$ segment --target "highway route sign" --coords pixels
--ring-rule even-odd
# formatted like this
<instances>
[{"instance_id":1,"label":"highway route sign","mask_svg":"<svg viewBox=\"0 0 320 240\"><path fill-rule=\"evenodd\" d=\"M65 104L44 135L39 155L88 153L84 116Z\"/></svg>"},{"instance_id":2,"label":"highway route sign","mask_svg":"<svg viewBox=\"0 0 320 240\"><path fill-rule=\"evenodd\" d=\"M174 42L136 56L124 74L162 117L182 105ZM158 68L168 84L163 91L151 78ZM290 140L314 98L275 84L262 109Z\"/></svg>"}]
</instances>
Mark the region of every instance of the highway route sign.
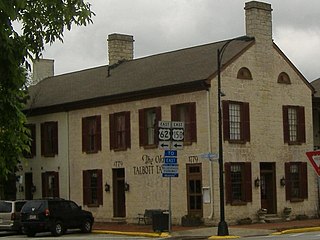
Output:
<instances>
[{"instance_id":1,"label":"highway route sign","mask_svg":"<svg viewBox=\"0 0 320 240\"><path fill-rule=\"evenodd\" d=\"M176 149L180 150L183 149L184 133L184 122L172 121L159 121L158 125L158 129L159 149L163 149L165 150L172 149Z\"/></svg>"}]
</instances>

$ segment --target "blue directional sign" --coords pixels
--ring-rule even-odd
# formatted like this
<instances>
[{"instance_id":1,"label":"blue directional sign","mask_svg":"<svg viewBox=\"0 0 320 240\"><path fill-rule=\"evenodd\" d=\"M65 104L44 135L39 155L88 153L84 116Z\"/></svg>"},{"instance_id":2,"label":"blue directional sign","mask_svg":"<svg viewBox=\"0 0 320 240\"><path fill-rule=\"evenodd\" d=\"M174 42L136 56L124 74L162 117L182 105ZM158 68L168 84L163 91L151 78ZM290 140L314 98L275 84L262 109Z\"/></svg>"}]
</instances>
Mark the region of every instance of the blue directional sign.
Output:
<instances>
[{"instance_id":1,"label":"blue directional sign","mask_svg":"<svg viewBox=\"0 0 320 240\"><path fill-rule=\"evenodd\" d=\"M164 157L164 163L166 164L177 163L177 158L175 157Z\"/></svg>"},{"instance_id":2,"label":"blue directional sign","mask_svg":"<svg viewBox=\"0 0 320 240\"><path fill-rule=\"evenodd\" d=\"M177 177L180 175L177 173L162 173L162 177Z\"/></svg>"},{"instance_id":3,"label":"blue directional sign","mask_svg":"<svg viewBox=\"0 0 320 240\"><path fill-rule=\"evenodd\" d=\"M176 157L177 155L177 150L165 150L164 155L166 157Z\"/></svg>"}]
</instances>

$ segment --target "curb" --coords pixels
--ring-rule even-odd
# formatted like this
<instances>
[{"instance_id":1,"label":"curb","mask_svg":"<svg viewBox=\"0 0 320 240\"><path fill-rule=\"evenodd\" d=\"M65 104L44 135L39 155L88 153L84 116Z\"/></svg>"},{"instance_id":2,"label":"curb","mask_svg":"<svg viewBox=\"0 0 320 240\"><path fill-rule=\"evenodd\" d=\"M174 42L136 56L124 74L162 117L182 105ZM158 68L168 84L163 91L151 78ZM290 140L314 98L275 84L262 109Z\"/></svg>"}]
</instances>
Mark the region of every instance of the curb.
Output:
<instances>
[{"instance_id":1,"label":"curb","mask_svg":"<svg viewBox=\"0 0 320 240\"><path fill-rule=\"evenodd\" d=\"M136 232L129 232L117 231L99 230L92 230L92 233L105 234L125 235L132 236L150 237L156 237L165 238L170 237L169 233L154 233Z\"/></svg>"},{"instance_id":2,"label":"curb","mask_svg":"<svg viewBox=\"0 0 320 240\"><path fill-rule=\"evenodd\" d=\"M316 231L320 231L320 227L310 227L306 228L301 228L291 229L285 230L278 232L272 233L272 235L278 235L287 234L298 233L309 232Z\"/></svg>"},{"instance_id":3,"label":"curb","mask_svg":"<svg viewBox=\"0 0 320 240\"><path fill-rule=\"evenodd\" d=\"M207 239L214 239L212 240L217 239L236 239L241 237L239 236L232 236L228 235L230 236L212 236Z\"/></svg>"}]
</instances>

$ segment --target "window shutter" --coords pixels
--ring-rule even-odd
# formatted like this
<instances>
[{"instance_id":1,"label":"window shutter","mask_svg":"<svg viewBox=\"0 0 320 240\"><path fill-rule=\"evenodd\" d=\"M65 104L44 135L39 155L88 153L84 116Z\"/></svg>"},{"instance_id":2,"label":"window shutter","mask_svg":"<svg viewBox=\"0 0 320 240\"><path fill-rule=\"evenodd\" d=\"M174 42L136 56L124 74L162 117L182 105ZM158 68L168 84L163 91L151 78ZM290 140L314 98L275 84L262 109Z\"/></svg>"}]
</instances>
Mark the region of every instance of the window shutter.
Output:
<instances>
[{"instance_id":1,"label":"window shutter","mask_svg":"<svg viewBox=\"0 0 320 240\"><path fill-rule=\"evenodd\" d=\"M130 112L128 111L124 113L125 115L125 134L126 148L131 148L131 136L130 121Z\"/></svg>"},{"instance_id":2,"label":"window shutter","mask_svg":"<svg viewBox=\"0 0 320 240\"><path fill-rule=\"evenodd\" d=\"M53 148L54 154L58 154L58 122L52 122L53 126Z\"/></svg>"},{"instance_id":3,"label":"window shutter","mask_svg":"<svg viewBox=\"0 0 320 240\"><path fill-rule=\"evenodd\" d=\"M156 107L155 110L156 114L155 129L155 141L153 141L157 144L159 143L158 134L158 122L161 121L162 117L161 114L161 107Z\"/></svg>"},{"instance_id":4,"label":"window shutter","mask_svg":"<svg viewBox=\"0 0 320 240\"><path fill-rule=\"evenodd\" d=\"M283 106L283 129L284 143L289 143L289 130L288 113L288 106Z\"/></svg>"},{"instance_id":5,"label":"window shutter","mask_svg":"<svg viewBox=\"0 0 320 240\"><path fill-rule=\"evenodd\" d=\"M226 162L225 165L225 188L226 198L226 202L227 204L231 204L232 200L231 179L231 164L230 162Z\"/></svg>"},{"instance_id":6,"label":"window shutter","mask_svg":"<svg viewBox=\"0 0 320 240\"><path fill-rule=\"evenodd\" d=\"M301 185L300 187L301 191L301 196L303 199L307 199L308 197L308 181L307 168L307 164L306 162L302 162L301 165L301 179L300 177Z\"/></svg>"},{"instance_id":7,"label":"window shutter","mask_svg":"<svg viewBox=\"0 0 320 240\"><path fill-rule=\"evenodd\" d=\"M250 118L249 107L249 103L245 102L242 104L241 119L242 124L241 135L241 139L246 142L250 142Z\"/></svg>"},{"instance_id":8,"label":"window shutter","mask_svg":"<svg viewBox=\"0 0 320 240\"><path fill-rule=\"evenodd\" d=\"M82 118L82 152L87 152L88 148L88 143L87 145L88 141L88 118Z\"/></svg>"},{"instance_id":9,"label":"window shutter","mask_svg":"<svg viewBox=\"0 0 320 240\"><path fill-rule=\"evenodd\" d=\"M226 141L230 140L229 117L229 101L222 101L222 112L223 130L224 140ZM218 121L220 121L219 118ZM219 122L218 123L219 125Z\"/></svg>"},{"instance_id":10,"label":"window shutter","mask_svg":"<svg viewBox=\"0 0 320 240\"><path fill-rule=\"evenodd\" d=\"M189 109L190 125L190 132L191 142L197 142L197 132L196 115L196 103L194 102L190 103L189 104Z\"/></svg>"},{"instance_id":11,"label":"window shutter","mask_svg":"<svg viewBox=\"0 0 320 240\"><path fill-rule=\"evenodd\" d=\"M299 143L304 143L306 142L305 127L305 112L304 107L298 107L297 111L298 123L298 139Z\"/></svg>"},{"instance_id":12,"label":"window shutter","mask_svg":"<svg viewBox=\"0 0 320 240\"><path fill-rule=\"evenodd\" d=\"M46 141L45 137L46 139L45 128L45 124L43 123L41 123L41 155L44 156L45 154L45 145Z\"/></svg>"},{"instance_id":13,"label":"window shutter","mask_svg":"<svg viewBox=\"0 0 320 240\"><path fill-rule=\"evenodd\" d=\"M110 150L115 149L116 144L115 143L115 119L114 114L109 114L109 129L110 145Z\"/></svg>"},{"instance_id":14,"label":"window shutter","mask_svg":"<svg viewBox=\"0 0 320 240\"><path fill-rule=\"evenodd\" d=\"M83 172L83 205L88 205L89 201L89 197L88 192L90 180L89 181L90 174L89 176L89 172L90 171L86 170L84 171Z\"/></svg>"},{"instance_id":15,"label":"window shutter","mask_svg":"<svg viewBox=\"0 0 320 240\"><path fill-rule=\"evenodd\" d=\"M97 169L97 197L98 203L99 205L103 205L103 195L102 180L102 169Z\"/></svg>"},{"instance_id":16,"label":"window shutter","mask_svg":"<svg viewBox=\"0 0 320 240\"><path fill-rule=\"evenodd\" d=\"M177 105L171 105L171 120L174 121L178 121L177 109Z\"/></svg>"},{"instance_id":17,"label":"window shutter","mask_svg":"<svg viewBox=\"0 0 320 240\"><path fill-rule=\"evenodd\" d=\"M285 180L286 200L291 200L291 186L290 169L290 164L291 163L287 162L285 164Z\"/></svg>"},{"instance_id":18,"label":"window shutter","mask_svg":"<svg viewBox=\"0 0 320 240\"><path fill-rule=\"evenodd\" d=\"M55 183L54 190L54 194L53 192L54 197L58 197L60 196L59 193L59 173L57 172L52 172L52 173L54 177Z\"/></svg>"},{"instance_id":19,"label":"window shutter","mask_svg":"<svg viewBox=\"0 0 320 240\"><path fill-rule=\"evenodd\" d=\"M145 114L145 110L143 109L139 109L139 145L141 146L145 146L146 144L146 131Z\"/></svg>"},{"instance_id":20,"label":"window shutter","mask_svg":"<svg viewBox=\"0 0 320 240\"><path fill-rule=\"evenodd\" d=\"M42 184L42 196L43 198L47 197L47 185L48 185L46 173L44 171L42 174L41 172Z\"/></svg>"},{"instance_id":21,"label":"window shutter","mask_svg":"<svg viewBox=\"0 0 320 240\"><path fill-rule=\"evenodd\" d=\"M97 151L101 151L102 147L101 146L101 116L99 115L97 116L96 117L96 134L95 132L96 136L96 144L95 148Z\"/></svg>"},{"instance_id":22,"label":"window shutter","mask_svg":"<svg viewBox=\"0 0 320 240\"><path fill-rule=\"evenodd\" d=\"M247 202L252 202L252 177L251 164L250 162L246 162L244 165L244 174L245 180L244 178L245 200Z\"/></svg>"},{"instance_id":23,"label":"window shutter","mask_svg":"<svg viewBox=\"0 0 320 240\"><path fill-rule=\"evenodd\" d=\"M36 156L36 126L35 124L32 124L28 125L28 126L30 130L31 136L31 140L30 153L31 157L32 157Z\"/></svg>"}]
</instances>

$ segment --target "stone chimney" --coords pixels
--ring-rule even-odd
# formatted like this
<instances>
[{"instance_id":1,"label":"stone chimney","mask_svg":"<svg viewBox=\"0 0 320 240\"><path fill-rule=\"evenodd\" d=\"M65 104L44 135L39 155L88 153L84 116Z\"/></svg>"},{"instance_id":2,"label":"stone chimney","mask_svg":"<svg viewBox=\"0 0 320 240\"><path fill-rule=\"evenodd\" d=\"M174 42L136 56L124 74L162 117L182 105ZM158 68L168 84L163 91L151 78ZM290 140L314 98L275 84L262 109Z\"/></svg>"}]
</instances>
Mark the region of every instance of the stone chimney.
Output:
<instances>
[{"instance_id":1,"label":"stone chimney","mask_svg":"<svg viewBox=\"0 0 320 240\"><path fill-rule=\"evenodd\" d=\"M251 1L246 3L245 4L246 27L246 35L251 37L255 37L256 44L269 44L271 47L273 42L272 39L272 13L271 4L255 1Z\"/></svg>"},{"instance_id":2,"label":"stone chimney","mask_svg":"<svg viewBox=\"0 0 320 240\"><path fill-rule=\"evenodd\" d=\"M134 40L133 37L134 36L115 33L113 34L108 35L108 48L109 62L109 66L110 66L119 62L119 61L126 60L132 60L133 58L133 44Z\"/></svg>"},{"instance_id":3,"label":"stone chimney","mask_svg":"<svg viewBox=\"0 0 320 240\"><path fill-rule=\"evenodd\" d=\"M37 83L46 78L54 76L54 60L50 59L38 59L40 60L35 60L33 63L33 76L32 78L34 83Z\"/></svg>"}]
</instances>

